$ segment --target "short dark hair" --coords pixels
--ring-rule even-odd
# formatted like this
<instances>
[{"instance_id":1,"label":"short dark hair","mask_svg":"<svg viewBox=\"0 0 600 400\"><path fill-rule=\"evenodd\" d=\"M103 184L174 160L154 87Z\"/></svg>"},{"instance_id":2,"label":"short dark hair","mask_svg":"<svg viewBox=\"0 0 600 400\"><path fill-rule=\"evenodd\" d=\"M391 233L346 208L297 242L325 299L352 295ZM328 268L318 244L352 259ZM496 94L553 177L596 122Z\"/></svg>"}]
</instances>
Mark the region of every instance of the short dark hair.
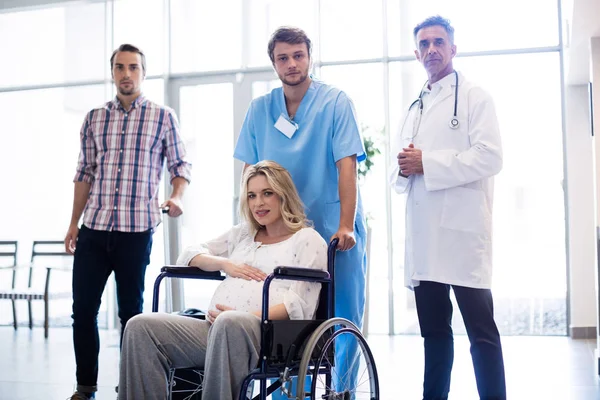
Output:
<instances>
[{"instance_id":1,"label":"short dark hair","mask_svg":"<svg viewBox=\"0 0 600 400\"><path fill-rule=\"evenodd\" d=\"M444 28L448 35L451 44L454 44L454 29L451 25L449 20L442 17L438 15L429 17L420 23L415 27L413 31L414 39L416 42L417 35L420 30L428 27L435 26L440 26Z\"/></svg>"},{"instance_id":2,"label":"short dark hair","mask_svg":"<svg viewBox=\"0 0 600 400\"><path fill-rule=\"evenodd\" d=\"M293 27L285 26L277 29L272 35L269 41L268 46L268 53L270 58L273 64L275 62L274 55L274 49L277 42L284 42L290 44L299 44L304 43L306 44L309 58L311 57L311 41L303 30Z\"/></svg>"},{"instance_id":3,"label":"short dark hair","mask_svg":"<svg viewBox=\"0 0 600 400\"><path fill-rule=\"evenodd\" d=\"M146 59L144 53L138 48L137 47L130 44L121 44L112 54L110 61L111 72L114 66L113 63L116 56L118 52L131 52L136 53L140 55L142 64L142 69L145 76L146 70Z\"/></svg>"}]
</instances>

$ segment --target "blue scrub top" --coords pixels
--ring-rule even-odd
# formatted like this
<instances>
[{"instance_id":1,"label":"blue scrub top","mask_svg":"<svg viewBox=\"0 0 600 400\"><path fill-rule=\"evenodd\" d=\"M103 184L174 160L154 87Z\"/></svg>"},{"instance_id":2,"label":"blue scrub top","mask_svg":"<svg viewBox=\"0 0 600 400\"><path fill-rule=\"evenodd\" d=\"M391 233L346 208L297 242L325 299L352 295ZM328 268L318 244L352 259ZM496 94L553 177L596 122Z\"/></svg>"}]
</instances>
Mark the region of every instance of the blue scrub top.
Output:
<instances>
[{"instance_id":1,"label":"blue scrub top","mask_svg":"<svg viewBox=\"0 0 600 400\"><path fill-rule=\"evenodd\" d=\"M353 104L346 94L338 89L320 82L313 80L301 102L293 121L298 125L298 130L289 138L273 126L282 115L289 120L283 92L283 88L276 88L268 94L253 100L247 113L234 153L234 157L248 164L254 164L262 160L272 160L278 162L289 171L305 205L308 218L313 222L316 229L327 241L339 228L340 208L338 185L338 173L336 162L345 157L356 155L358 162L363 161L366 157ZM355 220L355 234L364 237L366 231L360 193L358 193L357 214Z\"/></svg>"}]
</instances>

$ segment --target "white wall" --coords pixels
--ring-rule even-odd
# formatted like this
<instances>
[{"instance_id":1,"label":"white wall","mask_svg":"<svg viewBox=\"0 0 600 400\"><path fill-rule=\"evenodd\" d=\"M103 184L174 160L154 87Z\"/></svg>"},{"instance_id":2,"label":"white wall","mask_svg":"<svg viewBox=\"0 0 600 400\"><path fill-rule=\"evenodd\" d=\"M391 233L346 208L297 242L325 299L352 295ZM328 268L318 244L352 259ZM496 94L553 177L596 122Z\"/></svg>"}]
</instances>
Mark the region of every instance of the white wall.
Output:
<instances>
[{"instance_id":1,"label":"white wall","mask_svg":"<svg viewBox=\"0 0 600 400\"><path fill-rule=\"evenodd\" d=\"M595 275L596 265L596 231L594 179L594 138L590 136L589 117L589 98L587 85L568 85L565 91L567 139L565 147L567 154L567 170L569 207L568 211L569 219L569 229L570 298L571 328L578 327L596 327Z\"/></svg>"},{"instance_id":2,"label":"white wall","mask_svg":"<svg viewBox=\"0 0 600 400\"><path fill-rule=\"evenodd\" d=\"M600 135L600 37L592 37L590 40L590 80L593 85L593 92L592 94L594 107L593 108L593 122L595 133L596 177L595 176L596 198L596 207L600 206L600 192L600 183L597 181L600 176L600 140L597 135ZM589 298L591 303L593 299L594 306L598 306L598 269L596 264L594 277L595 295ZM597 227L600 227L600 209L596 209L597 223ZM600 328L600 321L597 319L597 328ZM600 329L596 330L600 336ZM596 311L596 318L598 315L598 311Z\"/></svg>"}]
</instances>

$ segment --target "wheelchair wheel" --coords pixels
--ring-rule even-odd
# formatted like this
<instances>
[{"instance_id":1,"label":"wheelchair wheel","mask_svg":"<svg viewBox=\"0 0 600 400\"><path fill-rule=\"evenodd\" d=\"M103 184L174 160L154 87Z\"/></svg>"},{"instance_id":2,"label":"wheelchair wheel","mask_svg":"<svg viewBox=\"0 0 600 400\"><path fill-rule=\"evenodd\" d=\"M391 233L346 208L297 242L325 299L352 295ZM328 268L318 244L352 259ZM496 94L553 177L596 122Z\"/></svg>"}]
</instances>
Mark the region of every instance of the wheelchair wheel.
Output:
<instances>
[{"instance_id":1,"label":"wheelchair wheel","mask_svg":"<svg viewBox=\"0 0 600 400\"><path fill-rule=\"evenodd\" d=\"M378 378L375 363L371 352L365 339L358 328L351 322L342 318L333 318L322 323L308 340L304 350L299 368L296 400L303 400L307 398L313 400L319 399L328 400L380 400ZM355 357L345 353L341 360L334 357L334 349L339 342L346 348L356 349ZM312 384L310 393L305 391L305 386L299 382L305 382L307 376L311 376Z\"/></svg>"}]
</instances>

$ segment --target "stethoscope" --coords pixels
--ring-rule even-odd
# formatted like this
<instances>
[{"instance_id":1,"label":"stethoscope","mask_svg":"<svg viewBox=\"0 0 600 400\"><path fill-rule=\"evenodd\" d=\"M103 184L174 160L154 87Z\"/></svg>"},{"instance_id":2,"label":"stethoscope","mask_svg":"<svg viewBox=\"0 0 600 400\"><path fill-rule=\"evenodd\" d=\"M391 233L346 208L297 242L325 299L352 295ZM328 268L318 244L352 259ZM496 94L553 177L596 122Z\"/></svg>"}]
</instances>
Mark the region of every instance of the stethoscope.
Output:
<instances>
[{"instance_id":1,"label":"stethoscope","mask_svg":"<svg viewBox=\"0 0 600 400\"><path fill-rule=\"evenodd\" d=\"M423 86L417 99L409 106L408 111L405 117L402 125L401 132L403 132L405 125L411 110L414 106L418 104L419 108L418 120L416 122L413 126L413 130L411 140L415 138L418 135L423 111L423 98L424 90L428 82L426 82ZM449 127L452 129L456 129L461 125L457 117L458 89L458 85L459 81L457 72L453 71L455 75L455 84L454 105L454 109L453 116L449 122Z\"/></svg>"}]
</instances>

